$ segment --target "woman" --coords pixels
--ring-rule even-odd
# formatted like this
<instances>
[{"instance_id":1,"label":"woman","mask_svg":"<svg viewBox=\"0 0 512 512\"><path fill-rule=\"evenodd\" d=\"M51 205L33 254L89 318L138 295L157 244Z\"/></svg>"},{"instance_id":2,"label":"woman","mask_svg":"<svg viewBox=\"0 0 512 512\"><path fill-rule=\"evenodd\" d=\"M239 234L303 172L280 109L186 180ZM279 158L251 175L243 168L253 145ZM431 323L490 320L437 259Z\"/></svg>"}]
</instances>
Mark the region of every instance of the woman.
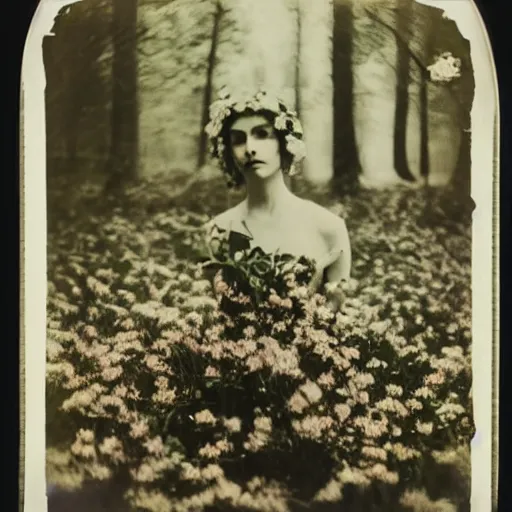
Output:
<instances>
[{"instance_id":1,"label":"woman","mask_svg":"<svg viewBox=\"0 0 512 512\"><path fill-rule=\"evenodd\" d=\"M230 235L233 242L237 239L251 248L260 247L264 252L293 255L297 258L304 257L315 263L315 272L310 284L310 290L326 294L331 308L338 309L342 300L342 283L350 277L351 253L349 237L344 220L313 202L296 197L286 186L284 176L295 173L295 166L305 155L301 126L295 112L289 110L283 102L269 97L265 92L259 92L255 95L240 101L225 94L210 106L210 122L206 128L211 140L213 156L218 159L232 187L245 185L247 195L241 203L215 217L209 224L209 228L217 227Z\"/></svg>"}]
</instances>

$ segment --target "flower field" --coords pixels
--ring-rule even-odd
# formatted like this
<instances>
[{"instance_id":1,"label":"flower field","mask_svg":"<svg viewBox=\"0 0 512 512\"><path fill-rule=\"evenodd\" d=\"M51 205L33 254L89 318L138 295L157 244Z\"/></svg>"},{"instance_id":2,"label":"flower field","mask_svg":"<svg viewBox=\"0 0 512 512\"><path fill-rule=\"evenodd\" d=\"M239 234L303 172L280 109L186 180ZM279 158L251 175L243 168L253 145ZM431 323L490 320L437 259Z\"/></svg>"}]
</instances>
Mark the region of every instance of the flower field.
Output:
<instances>
[{"instance_id":1,"label":"flower field","mask_svg":"<svg viewBox=\"0 0 512 512\"><path fill-rule=\"evenodd\" d=\"M222 181L198 183L194 191L170 200L172 190L162 182L131 185L119 198L105 198L94 188L81 187L66 196L49 196L47 364L47 482L66 489L78 489L88 481L118 481L126 488L125 500L133 510L162 512L194 510L289 511L308 510L454 512L469 510L469 443L473 434L471 403L471 252L470 209L453 193L424 190L364 191L340 198L296 191L317 200L345 218L353 247L353 269L342 310L333 314L325 305L325 297L306 293L311 270L307 261L272 258L254 251L226 257L207 267L201 225L228 205Z\"/></svg>"}]
</instances>

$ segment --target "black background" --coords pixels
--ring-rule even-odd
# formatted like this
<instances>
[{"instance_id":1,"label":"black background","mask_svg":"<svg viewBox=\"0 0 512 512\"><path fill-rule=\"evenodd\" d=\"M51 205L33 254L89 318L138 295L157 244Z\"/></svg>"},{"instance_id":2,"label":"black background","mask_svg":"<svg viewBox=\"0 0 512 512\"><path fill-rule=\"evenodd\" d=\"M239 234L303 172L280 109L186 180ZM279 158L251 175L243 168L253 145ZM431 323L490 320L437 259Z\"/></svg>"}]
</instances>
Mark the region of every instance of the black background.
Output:
<instances>
[{"instance_id":1,"label":"black background","mask_svg":"<svg viewBox=\"0 0 512 512\"><path fill-rule=\"evenodd\" d=\"M2 385L2 437L2 463L4 467L2 482L2 510L15 510L18 506L19 436L19 320L20 316L19 297L20 228L19 219L20 198L19 183L19 91L22 58L25 40L32 17L39 2L35 0L22 0L17 2L9 2L4 8L2 34L4 39L2 61L3 106L1 115L3 126L1 139L3 152L2 171L2 216L5 222L1 232L3 264L0 268L0 287L3 299L1 308L2 326L0 341L3 345ZM512 224L511 148L510 150L512 116L511 112L512 96L510 90L511 80L510 61L510 19L505 13L506 0L475 0L487 27L493 49L498 75L500 95L501 133L500 153L501 185L500 201L501 209L500 261L501 273L500 305L501 315L500 335L501 347L500 376L500 465L498 511L505 512L512 510L512 486L508 485L512 480L507 472L511 455L511 441L510 401L507 393L512 377L507 364L512 359L511 326L507 313L511 311L511 297L512 279L507 263L512 262L511 240ZM13 11L21 5L21 11Z\"/></svg>"}]
</instances>

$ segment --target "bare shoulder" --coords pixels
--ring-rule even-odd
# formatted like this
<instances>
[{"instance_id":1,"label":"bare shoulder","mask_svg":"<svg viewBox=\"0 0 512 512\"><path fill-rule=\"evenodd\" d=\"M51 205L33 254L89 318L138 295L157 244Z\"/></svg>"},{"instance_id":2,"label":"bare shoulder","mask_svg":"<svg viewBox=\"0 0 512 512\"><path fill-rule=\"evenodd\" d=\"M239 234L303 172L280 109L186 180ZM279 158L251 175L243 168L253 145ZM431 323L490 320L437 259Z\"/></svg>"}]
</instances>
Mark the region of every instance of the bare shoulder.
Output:
<instances>
[{"instance_id":1,"label":"bare shoulder","mask_svg":"<svg viewBox=\"0 0 512 512\"><path fill-rule=\"evenodd\" d=\"M306 200L304 203L308 211L310 217L320 229L324 230L327 232L334 232L346 229L346 224L343 218L330 211L326 208L312 201Z\"/></svg>"},{"instance_id":2,"label":"bare shoulder","mask_svg":"<svg viewBox=\"0 0 512 512\"><path fill-rule=\"evenodd\" d=\"M345 219L330 211L324 207L312 201L305 201L306 208L308 209L308 215L318 229L332 248L340 245L344 245L348 243L348 234Z\"/></svg>"},{"instance_id":3,"label":"bare shoulder","mask_svg":"<svg viewBox=\"0 0 512 512\"><path fill-rule=\"evenodd\" d=\"M242 203L239 204L219 214L211 219L207 224L212 228L216 226L221 229L229 231L234 223L239 219L240 219Z\"/></svg>"}]
</instances>

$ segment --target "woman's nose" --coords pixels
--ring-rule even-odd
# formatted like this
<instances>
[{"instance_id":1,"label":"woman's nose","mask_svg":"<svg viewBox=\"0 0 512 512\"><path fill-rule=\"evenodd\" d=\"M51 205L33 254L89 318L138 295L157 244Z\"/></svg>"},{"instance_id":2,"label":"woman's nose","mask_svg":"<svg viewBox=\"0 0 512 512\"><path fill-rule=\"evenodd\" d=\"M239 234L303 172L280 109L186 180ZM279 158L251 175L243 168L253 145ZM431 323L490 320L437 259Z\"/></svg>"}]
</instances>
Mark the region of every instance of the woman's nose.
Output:
<instances>
[{"instance_id":1,"label":"woman's nose","mask_svg":"<svg viewBox=\"0 0 512 512\"><path fill-rule=\"evenodd\" d=\"M256 154L255 143L254 145L254 140L252 137L248 137L247 141L246 142L246 151L245 151L247 156L253 156Z\"/></svg>"}]
</instances>

